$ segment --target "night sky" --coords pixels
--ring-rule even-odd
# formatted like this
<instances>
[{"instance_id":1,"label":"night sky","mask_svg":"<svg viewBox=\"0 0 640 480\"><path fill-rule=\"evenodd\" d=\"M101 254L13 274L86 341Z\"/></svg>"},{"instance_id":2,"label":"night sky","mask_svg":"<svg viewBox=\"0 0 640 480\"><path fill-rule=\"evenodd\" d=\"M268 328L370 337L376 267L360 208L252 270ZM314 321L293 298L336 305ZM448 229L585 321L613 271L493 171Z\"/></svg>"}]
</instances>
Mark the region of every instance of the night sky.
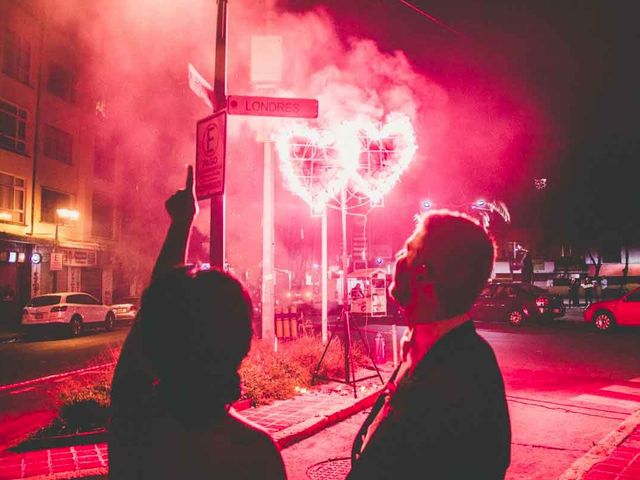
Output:
<instances>
[{"instance_id":1,"label":"night sky","mask_svg":"<svg viewBox=\"0 0 640 480\"><path fill-rule=\"evenodd\" d=\"M542 207L543 225L567 237L590 236L593 228L610 229L638 218L640 203L636 177L631 171L638 161L638 87L639 83L637 1L516 1L503 2L460 0L411 1L413 5L441 21L445 26L437 24L398 0L323 1L343 38L356 35L375 39L384 51L402 50L418 71L444 86L453 98L467 95L487 99L484 109L498 109L498 114L507 118L537 117L528 126L525 143L505 156L504 167L492 172L505 178L495 195L509 203L515 225L526 225L531 219L531 212ZM543 191L535 191L533 178L548 178L548 187ZM291 8L303 9L316 2L290 0ZM455 142L465 143L465 131L460 131ZM483 166L477 165L466 170L474 175Z\"/></svg>"}]
</instances>

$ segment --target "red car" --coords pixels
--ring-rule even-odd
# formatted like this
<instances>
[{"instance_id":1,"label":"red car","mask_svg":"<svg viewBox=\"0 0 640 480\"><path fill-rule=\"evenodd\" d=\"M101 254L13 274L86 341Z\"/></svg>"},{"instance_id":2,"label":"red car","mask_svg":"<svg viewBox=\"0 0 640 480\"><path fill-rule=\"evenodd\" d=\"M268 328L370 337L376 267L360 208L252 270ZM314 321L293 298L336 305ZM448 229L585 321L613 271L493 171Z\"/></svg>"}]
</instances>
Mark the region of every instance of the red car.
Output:
<instances>
[{"instance_id":1,"label":"red car","mask_svg":"<svg viewBox=\"0 0 640 480\"><path fill-rule=\"evenodd\" d=\"M597 330L602 331L607 331L616 325L625 326L640 326L640 287L616 299L600 301L591 304L585 309L583 314L585 322L593 323Z\"/></svg>"}]
</instances>

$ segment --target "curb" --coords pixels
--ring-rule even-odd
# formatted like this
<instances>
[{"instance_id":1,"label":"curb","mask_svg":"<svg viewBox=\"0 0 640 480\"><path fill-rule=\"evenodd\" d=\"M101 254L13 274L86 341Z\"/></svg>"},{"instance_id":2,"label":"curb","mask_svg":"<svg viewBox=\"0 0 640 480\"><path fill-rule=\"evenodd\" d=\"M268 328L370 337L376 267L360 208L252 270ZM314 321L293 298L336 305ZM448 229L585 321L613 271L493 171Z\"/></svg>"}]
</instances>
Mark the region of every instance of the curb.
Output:
<instances>
[{"instance_id":1,"label":"curb","mask_svg":"<svg viewBox=\"0 0 640 480\"><path fill-rule=\"evenodd\" d=\"M276 443L280 449L284 449L319 432L324 429L342 421L351 416L373 405L380 393L377 391L362 398L350 406L328 415L323 416L319 419L315 417L275 433L273 436Z\"/></svg>"},{"instance_id":2,"label":"curb","mask_svg":"<svg viewBox=\"0 0 640 480\"><path fill-rule=\"evenodd\" d=\"M580 480L591 468L595 464L606 459L633 431L640 423L640 410L638 410L625 420L614 430L608 434L588 451L587 453L578 459L563 473L556 480Z\"/></svg>"},{"instance_id":3,"label":"curb","mask_svg":"<svg viewBox=\"0 0 640 480\"><path fill-rule=\"evenodd\" d=\"M89 445L99 443L106 443L108 440L108 432L106 428L99 428L99 429L71 434L57 435L44 438L40 438L28 439L15 446L11 447L7 450L18 453L64 447L68 447L82 445ZM239 400L232 405L235 410L239 412L250 408L250 400Z\"/></svg>"},{"instance_id":4,"label":"curb","mask_svg":"<svg viewBox=\"0 0 640 480\"><path fill-rule=\"evenodd\" d=\"M0 344L6 344L15 343L22 338L23 334L18 333L11 335L12 334L6 335L4 335L0 336Z\"/></svg>"},{"instance_id":5,"label":"curb","mask_svg":"<svg viewBox=\"0 0 640 480\"><path fill-rule=\"evenodd\" d=\"M8 450L17 453L22 453L41 450L82 445L88 445L106 442L108 438L108 431L103 428L98 430L73 434L59 435L46 438L29 439Z\"/></svg>"}]
</instances>

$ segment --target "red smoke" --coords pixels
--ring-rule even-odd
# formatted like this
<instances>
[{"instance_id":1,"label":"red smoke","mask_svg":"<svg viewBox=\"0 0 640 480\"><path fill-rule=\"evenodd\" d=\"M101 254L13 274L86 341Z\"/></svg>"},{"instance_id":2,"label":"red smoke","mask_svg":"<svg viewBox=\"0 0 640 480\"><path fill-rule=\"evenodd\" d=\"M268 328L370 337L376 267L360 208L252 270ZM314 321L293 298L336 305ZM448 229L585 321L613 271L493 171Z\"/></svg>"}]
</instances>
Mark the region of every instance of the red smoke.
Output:
<instances>
[{"instance_id":1,"label":"red smoke","mask_svg":"<svg viewBox=\"0 0 640 480\"><path fill-rule=\"evenodd\" d=\"M409 115L416 131L418 148L415 160L385 200L386 207L372 213L372 225L385 235L377 243L391 243L395 249L411 229L411 219L425 195L451 208L480 196L491 197L516 178L522 163L538 152L531 140L532 132L540 129L539 112L521 98L510 98L497 84L495 89L474 87L474 78L468 78L469 88L453 90L430 79L429 72L418 72L404 52L383 52L373 38L339 38L333 18L322 8L300 13L278 11L266 18L263 2L231 0L229 6L227 93L317 98L320 106L320 117L311 124L318 128L359 117L382 121L393 111ZM159 2L154 0L103 0L95 2L50 0L52 12L66 28L76 28L93 51L82 61L106 102L107 121L114 130L114 150L123 162L124 180L122 187L127 213L126 231L127 249L152 261L168 222L162 208L165 197L182 185L186 164L195 163L195 122L211 113L187 86L187 66L190 62L213 84L216 3L211 0L187 0ZM282 126L283 119L238 117L229 118L229 128L226 187L228 260L237 273L248 272L250 281L257 281L261 256L262 177L262 147L256 135L268 135ZM319 243L311 244L319 235L319 222L300 199L284 189L279 173L276 177L276 267L291 269L302 256L319 263ZM251 34L283 35L284 75L280 86L267 90L253 87L249 80ZM196 227L207 236L209 227L208 202L203 202ZM332 231L338 229L338 222L330 219ZM199 256L206 255L207 246L203 244Z\"/></svg>"}]
</instances>

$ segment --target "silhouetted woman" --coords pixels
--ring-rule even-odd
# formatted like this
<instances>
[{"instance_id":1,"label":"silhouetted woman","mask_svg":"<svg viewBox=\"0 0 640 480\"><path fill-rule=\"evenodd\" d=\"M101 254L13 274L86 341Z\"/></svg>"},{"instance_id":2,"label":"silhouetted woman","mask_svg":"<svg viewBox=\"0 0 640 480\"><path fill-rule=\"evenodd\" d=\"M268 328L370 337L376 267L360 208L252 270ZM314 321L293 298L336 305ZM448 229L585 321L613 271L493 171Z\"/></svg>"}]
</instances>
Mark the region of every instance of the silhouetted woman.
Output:
<instances>
[{"instance_id":1,"label":"silhouetted woman","mask_svg":"<svg viewBox=\"0 0 640 480\"><path fill-rule=\"evenodd\" d=\"M113 378L111 396L112 416L109 443L109 479L285 479L286 475L282 458L275 443L266 431L240 416L229 406L240 397L239 365L250 349L252 306L248 292L241 282L228 273L216 269L199 271L183 267L191 225L198 208L193 193L193 174L190 166L185 189L177 192L166 201L166 208L171 218L171 224L153 272L151 283L143 295L141 309L123 347Z\"/></svg>"}]
</instances>

